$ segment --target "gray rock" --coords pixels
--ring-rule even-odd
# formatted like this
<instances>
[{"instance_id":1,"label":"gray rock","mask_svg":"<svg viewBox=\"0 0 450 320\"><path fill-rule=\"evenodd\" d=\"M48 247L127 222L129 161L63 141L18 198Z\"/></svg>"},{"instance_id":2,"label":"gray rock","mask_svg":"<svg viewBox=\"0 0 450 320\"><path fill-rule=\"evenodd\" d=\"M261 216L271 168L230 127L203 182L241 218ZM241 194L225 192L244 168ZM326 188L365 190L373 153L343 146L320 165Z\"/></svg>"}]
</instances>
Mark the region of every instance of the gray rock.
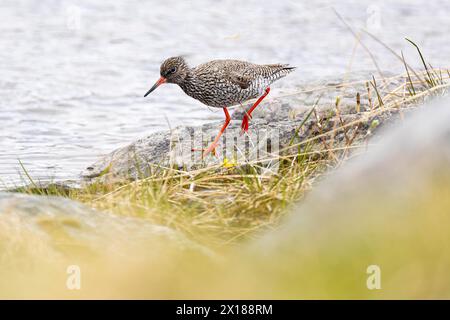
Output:
<instances>
[{"instance_id":1,"label":"gray rock","mask_svg":"<svg viewBox=\"0 0 450 320\"><path fill-rule=\"evenodd\" d=\"M428 108L418 111L410 118L391 129L379 133L379 145L370 149L368 153L347 163L324 180L296 207L280 228L252 244L239 259L248 259L248 276L265 281L253 281L252 298L386 298L404 299L409 298L449 298L449 284L447 271L450 267L450 253L448 246L450 218L450 98L430 103ZM373 265L381 269L381 290L369 290L365 284L369 276L367 268Z\"/></svg>"},{"instance_id":2,"label":"gray rock","mask_svg":"<svg viewBox=\"0 0 450 320\"><path fill-rule=\"evenodd\" d=\"M37 196L5 192L0 194L0 264L12 263L12 257L17 257L18 252L29 258L43 256L55 258L83 253L107 255L109 253L116 255L125 255L131 251L151 245L153 251L164 250L171 248L178 250L193 250L206 254L210 254L207 250L187 239L179 233L167 227L152 224L142 219L114 215L97 211L77 202L58 197ZM117 247L126 248L126 250L117 251Z\"/></svg>"},{"instance_id":3,"label":"gray rock","mask_svg":"<svg viewBox=\"0 0 450 320\"><path fill-rule=\"evenodd\" d=\"M450 253L448 249L450 214L450 99L432 104L395 128L390 128L380 135L380 145L370 149L368 153L349 162L326 177L302 201L285 220L279 229L269 233L221 260L216 264L211 264L208 259L189 256L184 258L168 254L166 244L178 243L176 239L167 241L165 232L154 242L145 235L154 232L153 226L140 221L137 227L118 216L116 222L110 223L111 216L101 214L67 200L0 193L0 247L2 254L0 266L4 279L0 284L0 295L7 297L24 297L24 292L32 292L31 297L45 297L43 287L54 294L49 297L126 298L225 298L229 297L253 299L348 298L425 298L449 298L448 270L450 266ZM112 262L82 265L83 276L92 281L83 281L83 288L78 296L65 289L66 274L64 268L54 268L56 259L49 255L67 251L60 248L83 248L84 244L95 251L104 249L120 257ZM131 251L123 250L122 242L128 247L128 241L140 245L142 254L155 254L153 259L133 264ZM367 286L369 265L381 267L381 290L370 290ZM52 264L34 266L29 255L38 257ZM135 233L144 240L136 241ZM12 264L12 271L7 268L8 264ZM70 263L81 261L69 259ZM23 264L18 263L23 256Z\"/></svg>"},{"instance_id":4,"label":"gray rock","mask_svg":"<svg viewBox=\"0 0 450 320\"><path fill-rule=\"evenodd\" d=\"M299 213L294 216L286 223L286 227L296 231L300 228L306 228L305 221L309 217L320 220L330 218L336 204L342 204L343 208L352 206L348 201L362 203L366 200L376 198L393 200L397 198L402 204L406 203L405 199L398 198L403 196L414 197L425 190L429 184L445 182L450 187L450 98L429 102L432 112L428 109L416 111L412 117L395 128L384 129L380 134L380 144L371 148L366 154L348 163L342 168L333 173L330 177L315 189L298 209ZM278 236L286 239L285 230L279 230ZM366 205L382 206L385 204L377 204L368 201ZM318 212L305 214L312 208L316 211L320 211L320 217ZM356 214L350 210L344 216ZM267 245L273 241L269 239ZM333 205L333 210L328 210ZM400 215L405 213L398 211Z\"/></svg>"},{"instance_id":5,"label":"gray rock","mask_svg":"<svg viewBox=\"0 0 450 320\"><path fill-rule=\"evenodd\" d=\"M171 132L157 132L138 140L123 148L118 149L89 166L82 173L82 177L88 180L99 177L117 179L135 179L148 176L156 167L176 167L189 170L222 164L224 158L236 159L240 165L258 159L270 158L272 154L280 150L284 153L296 152L296 148L284 149L290 145L294 136L296 141L301 141L332 129L346 123L363 119L361 125L351 128L358 140L367 135L375 120L380 123L395 119L398 112L396 110L372 116L367 111L372 107L367 98L361 98L360 112L356 112L356 93L363 95L367 92L367 83L362 81L345 85L326 82L316 83L300 89L294 93L287 93L271 100L265 100L263 105L255 109L250 125L249 135L241 136L240 124L245 108L241 108L235 111L232 116L233 121L228 128L220 145L223 149L218 148L217 157L201 158L201 152L191 152L191 148L207 147L218 132L222 122L211 123L196 127L188 126L179 126ZM346 138L342 131L332 135L327 135L324 139L333 138L333 143L340 144L345 142ZM383 90L389 90L398 86L400 80L386 80ZM306 118L314 105L315 113ZM336 114L338 104L339 118ZM302 124L301 130L295 134Z\"/></svg>"}]
</instances>

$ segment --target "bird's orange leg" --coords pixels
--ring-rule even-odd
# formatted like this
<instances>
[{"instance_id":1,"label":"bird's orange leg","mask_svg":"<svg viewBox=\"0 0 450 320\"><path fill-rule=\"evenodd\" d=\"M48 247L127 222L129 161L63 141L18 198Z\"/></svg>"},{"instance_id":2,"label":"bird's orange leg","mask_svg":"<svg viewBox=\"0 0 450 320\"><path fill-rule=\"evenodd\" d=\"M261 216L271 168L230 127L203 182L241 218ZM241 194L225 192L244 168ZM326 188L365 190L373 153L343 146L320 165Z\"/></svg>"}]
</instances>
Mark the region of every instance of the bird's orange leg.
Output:
<instances>
[{"instance_id":1,"label":"bird's orange leg","mask_svg":"<svg viewBox=\"0 0 450 320\"><path fill-rule=\"evenodd\" d=\"M203 152L203 157L206 157L210 152L214 152L215 155L215 148L216 148L220 138L226 129L230 122L231 118L228 111L226 107L223 108L225 115L225 121L217 136L216 137L209 147Z\"/></svg>"},{"instance_id":2,"label":"bird's orange leg","mask_svg":"<svg viewBox=\"0 0 450 320\"><path fill-rule=\"evenodd\" d=\"M241 126L242 132L246 132L248 131L249 123L249 119L251 119L251 113L269 93L270 91L270 87L269 87L265 89L265 92L253 105L245 114L242 120L242 122Z\"/></svg>"}]
</instances>

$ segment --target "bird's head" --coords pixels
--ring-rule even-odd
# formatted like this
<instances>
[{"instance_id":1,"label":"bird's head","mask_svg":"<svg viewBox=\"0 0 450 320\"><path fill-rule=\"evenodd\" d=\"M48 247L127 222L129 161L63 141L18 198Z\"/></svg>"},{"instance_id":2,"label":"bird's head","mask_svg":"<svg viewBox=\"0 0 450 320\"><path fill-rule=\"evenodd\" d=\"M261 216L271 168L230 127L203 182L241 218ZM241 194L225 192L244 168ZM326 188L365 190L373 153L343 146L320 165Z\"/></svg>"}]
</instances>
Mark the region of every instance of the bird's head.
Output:
<instances>
[{"instance_id":1,"label":"bird's head","mask_svg":"<svg viewBox=\"0 0 450 320\"><path fill-rule=\"evenodd\" d=\"M172 57L167 59L161 64L160 71L160 78L153 86L144 96L145 97L153 91L159 86L164 83L171 83L180 84L184 81L188 74L189 68L183 57Z\"/></svg>"}]
</instances>

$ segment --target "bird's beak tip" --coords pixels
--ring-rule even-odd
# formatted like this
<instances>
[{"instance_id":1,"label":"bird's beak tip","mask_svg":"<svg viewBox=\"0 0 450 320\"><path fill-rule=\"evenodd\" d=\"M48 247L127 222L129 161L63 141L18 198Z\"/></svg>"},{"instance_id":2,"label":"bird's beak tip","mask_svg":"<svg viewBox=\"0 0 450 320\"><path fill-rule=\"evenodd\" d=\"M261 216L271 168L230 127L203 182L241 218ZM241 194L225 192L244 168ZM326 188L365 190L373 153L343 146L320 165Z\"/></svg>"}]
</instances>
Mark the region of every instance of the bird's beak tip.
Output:
<instances>
[{"instance_id":1,"label":"bird's beak tip","mask_svg":"<svg viewBox=\"0 0 450 320\"><path fill-rule=\"evenodd\" d=\"M152 86L152 88L143 96L146 97L159 86L164 83L166 82L166 78L162 77Z\"/></svg>"}]
</instances>

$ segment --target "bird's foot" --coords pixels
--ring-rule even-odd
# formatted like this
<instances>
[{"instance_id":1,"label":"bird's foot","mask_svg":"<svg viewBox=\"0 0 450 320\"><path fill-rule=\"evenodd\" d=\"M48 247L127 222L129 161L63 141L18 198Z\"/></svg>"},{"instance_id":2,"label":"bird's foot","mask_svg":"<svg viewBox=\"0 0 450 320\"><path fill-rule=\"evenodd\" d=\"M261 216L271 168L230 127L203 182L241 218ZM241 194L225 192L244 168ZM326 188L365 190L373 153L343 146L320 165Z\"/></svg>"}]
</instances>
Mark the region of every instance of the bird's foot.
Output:
<instances>
[{"instance_id":1,"label":"bird's foot","mask_svg":"<svg viewBox=\"0 0 450 320\"><path fill-rule=\"evenodd\" d=\"M212 143L203 153L203 158L205 158L208 154L212 152L214 156L217 156L216 151L217 143Z\"/></svg>"},{"instance_id":2,"label":"bird's foot","mask_svg":"<svg viewBox=\"0 0 450 320\"><path fill-rule=\"evenodd\" d=\"M241 135L248 131L249 125L249 120L251 119L251 115L247 113L246 112L242 120L241 127Z\"/></svg>"},{"instance_id":3,"label":"bird's foot","mask_svg":"<svg viewBox=\"0 0 450 320\"><path fill-rule=\"evenodd\" d=\"M211 153L215 156L217 157L216 149L217 145L211 144L207 149L201 148L194 148L190 150L193 151L199 151L203 153L202 156L202 158L206 157L209 153Z\"/></svg>"}]
</instances>

